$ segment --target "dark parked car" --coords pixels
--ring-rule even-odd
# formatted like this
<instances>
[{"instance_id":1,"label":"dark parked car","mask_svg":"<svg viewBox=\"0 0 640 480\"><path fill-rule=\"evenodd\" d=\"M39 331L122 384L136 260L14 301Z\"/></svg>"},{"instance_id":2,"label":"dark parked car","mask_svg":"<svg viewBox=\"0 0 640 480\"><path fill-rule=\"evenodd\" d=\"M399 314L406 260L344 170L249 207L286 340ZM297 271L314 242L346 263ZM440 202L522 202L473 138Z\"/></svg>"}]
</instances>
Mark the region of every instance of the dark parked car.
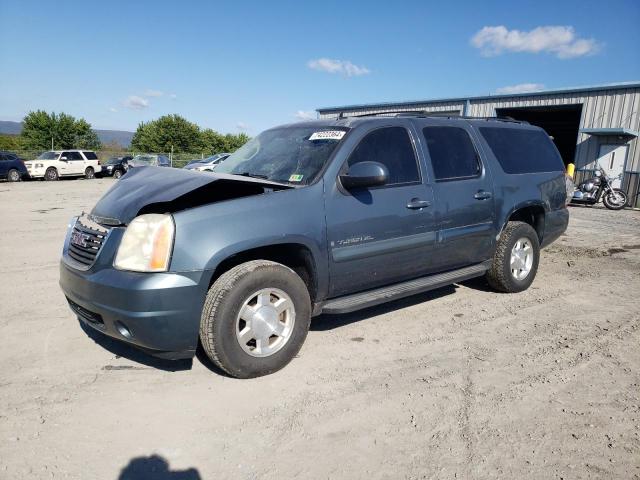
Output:
<instances>
[{"instance_id":1,"label":"dark parked car","mask_svg":"<svg viewBox=\"0 0 640 480\"><path fill-rule=\"evenodd\" d=\"M11 182L17 182L29 178L28 171L22 159L21 159L14 153L4 151L0 151L0 179L5 179Z\"/></svg>"},{"instance_id":2,"label":"dark parked car","mask_svg":"<svg viewBox=\"0 0 640 480\"><path fill-rule=\"evenodd\" d=\"M111 176L117 179L126 173L129 167L127 163L134 158L131 156L118 156L116 157L111 157L102 167L100 174L103 177Z\"/></svg>"},{"instance_id":3,"label":"dark parked car","mask_svg":"<svg viewBox=\"0 0 640 480\"><path fill-rule=\"evenodd\" d=\"M90 213L71 220L60 266L60 284L74 312L86 325L164 358L192 357L200 340L208 357L231 376L246 378L272 373L286 365L299 351L307 335L312 315L345 313L483 275L498 292L521 292L534 281L542 248L559 238L568 225L564 166L555 145L543 130L525 123L492 119L465 119L406 116L343 118L282 126L262 132L230 156L210 176L188 171L151 168L134 168L103 196Z\"/></svg>"}]
</instances>

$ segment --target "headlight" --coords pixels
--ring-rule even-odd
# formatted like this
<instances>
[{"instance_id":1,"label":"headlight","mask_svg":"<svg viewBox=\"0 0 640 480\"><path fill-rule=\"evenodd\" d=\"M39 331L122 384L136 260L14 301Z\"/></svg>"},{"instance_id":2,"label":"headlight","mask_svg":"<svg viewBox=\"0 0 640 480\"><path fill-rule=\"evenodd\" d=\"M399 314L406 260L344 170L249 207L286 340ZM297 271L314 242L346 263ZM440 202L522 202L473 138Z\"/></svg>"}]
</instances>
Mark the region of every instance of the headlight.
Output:
<instances>
[{"instance_id":1,"label":"headlight","mask_svg":"<svg viewBox=\"0 0 640 480\"><path fill-rule=\"evenodd\" d=\"M128 226L124 234L118 249L114 265L116 269L144 272L159 272L168 270L172 250L175 228L172 216L168 214L147 214L136 217Z\"/></svg>"},{"instance_id":2,"label":"headlight","mask_svg":"<svg viewBox=\"0 0 640 480\"><path fill-rule=\"evenodd\" d=\"M111 171L112 169L113 171L113 166L109 165L111 166L107 166L107 170Z\"/></svg>"},{"instance_id":3,"label":"headlight","mask_svg":"<svg viewBox=\"0 0 640 480\"><path fill-rule=\"evenodd\" d=\"M41 163L37 163L36 165L35 163L35 168L42 168L45 166Z\"/></svg>"}]
</instances>

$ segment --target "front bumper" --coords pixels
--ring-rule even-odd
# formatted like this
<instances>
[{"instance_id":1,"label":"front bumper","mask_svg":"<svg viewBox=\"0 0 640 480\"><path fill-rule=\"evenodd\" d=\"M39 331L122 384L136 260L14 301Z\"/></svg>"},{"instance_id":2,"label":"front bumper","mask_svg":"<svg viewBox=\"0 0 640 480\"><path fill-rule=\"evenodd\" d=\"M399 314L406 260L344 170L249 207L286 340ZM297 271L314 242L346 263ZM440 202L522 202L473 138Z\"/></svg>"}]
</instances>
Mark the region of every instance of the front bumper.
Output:
<instances>
[{"instance_id":1,"label":"front bumper","mask_svg":"<svg viewBox=\"0 0 640 480\"><path fill-rule=\"evenodd\" d=\"M116 270L111 264L116 242L106 242L96 260L95 264L85 270L78 269L68 254L68 234L60 266L60 285L72 310L80 321L94 329L116 339L126 342L158 357L170 359L192 358L197 347L201 312L208 285L208 279L203 271L172 273L139 273Z\"/></svg>"}]
</instances>

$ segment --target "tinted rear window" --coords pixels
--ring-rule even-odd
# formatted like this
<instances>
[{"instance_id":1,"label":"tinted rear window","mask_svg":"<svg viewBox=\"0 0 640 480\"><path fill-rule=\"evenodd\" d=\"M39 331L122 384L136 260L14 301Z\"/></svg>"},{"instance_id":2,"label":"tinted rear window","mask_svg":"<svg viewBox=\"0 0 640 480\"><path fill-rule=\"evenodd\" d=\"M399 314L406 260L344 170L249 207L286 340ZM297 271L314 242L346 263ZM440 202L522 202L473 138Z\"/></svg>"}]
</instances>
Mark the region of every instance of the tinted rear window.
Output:
<instances>
[{"instance_id":1,"label":"tinted rear window","mask_svg":"<svg viewBox=\"0 0 640 480\"><path fill-rule=\"evenodd\" d=\"M543 130L534 130L510 128L480 127L480 131L490 147L505 173L512 174L518 174L540 172L563 171L564 167L563 162L557 150L548 135Z\"/></svg>"},{"instance_id":2,"label":"tinted rear window","mask_svg":"<svg viewBox=\"0 0 640 480\"><path fill-rule=\"evenodd\" d=\"M98 159L96 153L89 151L85 151L83 152L87 160L94 160Z\"/></svg>"}]
</instances>

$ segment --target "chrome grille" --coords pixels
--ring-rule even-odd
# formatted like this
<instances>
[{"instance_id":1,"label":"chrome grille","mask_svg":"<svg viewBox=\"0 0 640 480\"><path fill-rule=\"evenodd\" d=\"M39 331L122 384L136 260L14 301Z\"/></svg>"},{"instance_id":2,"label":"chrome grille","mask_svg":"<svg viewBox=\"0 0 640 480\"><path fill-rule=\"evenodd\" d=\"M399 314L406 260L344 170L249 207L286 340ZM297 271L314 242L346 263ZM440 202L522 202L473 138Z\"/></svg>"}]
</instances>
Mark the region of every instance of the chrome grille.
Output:
<instances>
[{"instance_id":1,"label":"chrome grille","mask_svg":"<svg viewBox=\"0 0 640 480\"><path fill-rule=\"evenodd\" d=\"M72 230L69 242L68 255L74 260L84 265L89 266L93 264L104 242L109 230L90 220L84 215L78 218Z\"/></svg>"}]
</instances>

